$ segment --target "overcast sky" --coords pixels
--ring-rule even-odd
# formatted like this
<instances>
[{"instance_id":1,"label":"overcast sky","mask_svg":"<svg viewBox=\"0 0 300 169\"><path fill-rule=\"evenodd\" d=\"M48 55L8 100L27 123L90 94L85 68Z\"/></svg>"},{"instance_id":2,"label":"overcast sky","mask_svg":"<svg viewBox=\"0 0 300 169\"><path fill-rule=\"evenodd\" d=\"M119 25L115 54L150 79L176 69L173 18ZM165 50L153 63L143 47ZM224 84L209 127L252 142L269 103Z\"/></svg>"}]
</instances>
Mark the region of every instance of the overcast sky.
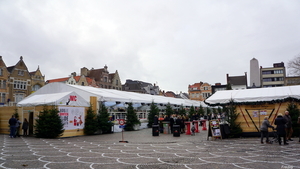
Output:
<instances>
[{"instance_id":1,"label":"overcast sky","mask_svg":"<svg viewBox=\"0 0 300 169\"><path fill-rule=\"evenodd\" d=\"M109 72L114 73L117 69L123 85L127 79L137 80L157 84L163 91L188 92L188 85L202 81L214 84L218 82L226 85L226 74L233 76L243 75L247 71L250 78L250 60L254 57L258 59L260 67L272 67L274 63L284 62L286 66L288 61L300 53L300 0L294 0L231 0L227 1L199 0L178 1L174 0L150 0L109 0L105 1L99 0L44 0L0 0L0 54L7 66L13 66L23 57L29 71L35 71L39 65L47 80L69 76L73 72L80 73L80 68L102 68L107 64Z\"/></svg>"}]
</instances>

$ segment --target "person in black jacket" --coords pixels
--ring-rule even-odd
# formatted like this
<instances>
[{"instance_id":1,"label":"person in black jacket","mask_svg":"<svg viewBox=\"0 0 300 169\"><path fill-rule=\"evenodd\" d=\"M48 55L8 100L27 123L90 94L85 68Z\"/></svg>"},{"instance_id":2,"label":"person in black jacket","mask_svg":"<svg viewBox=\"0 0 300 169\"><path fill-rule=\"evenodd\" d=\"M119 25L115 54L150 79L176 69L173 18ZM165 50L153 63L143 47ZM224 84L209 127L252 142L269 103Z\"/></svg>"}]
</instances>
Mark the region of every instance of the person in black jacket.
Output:
<instances>
[{"instance_id":1,"label":"person in black jacket","mask_svg":"<svg viewBox=\"0 0 300 169\"><path fill-rule=\"evenodd\" d=\"M288 145L286 138L286 134L285 127L286 121L283 117L281 113L280 112L275 120L275 123L273 124L277 125L276 130L277 130L278 140L279 145L281 145L282 141L281 143L281 137L283 137L284 145Z\"/></svg>"},{"instance_id":2,"label":"person in black jacket","mask_svg":"<svg viewBox=\"0 0 300 169\"><path fill-rule=\"evenodd\" d=\"M13 114L12 116L9 120L10 130L10 138L15 138L16 134L15 136L16 132L16 126L17 120Z\"/></svg>"},{"instance_id":3,"label":"person in black jacket","mask_svg":"<svg viewBox=\"0 0 300 169\"><path fill-rule=\"evenodd\" d=\"M173 135L173 131L174 119L172 114L170 118L170 124L171 132Z\"/></svg>"}]
</instances>

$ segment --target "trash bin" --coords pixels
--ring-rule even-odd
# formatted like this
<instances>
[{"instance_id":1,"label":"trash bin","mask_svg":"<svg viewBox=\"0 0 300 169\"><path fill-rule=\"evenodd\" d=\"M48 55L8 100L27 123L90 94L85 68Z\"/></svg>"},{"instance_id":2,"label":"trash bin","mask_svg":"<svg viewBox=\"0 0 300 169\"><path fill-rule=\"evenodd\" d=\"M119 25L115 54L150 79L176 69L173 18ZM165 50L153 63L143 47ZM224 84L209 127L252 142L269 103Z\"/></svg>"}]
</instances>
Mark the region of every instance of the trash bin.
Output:
<instances>
[{"instance_id":1,"label":"trash bin","mask_svg":"<svg viewBox=\"0 0 300 169\"><path fill-rule=\"evenodd\" d=\"M173 125L173 136L176 137L180 137L180 125Z\"/></svg>"},{"instance_id":2,"label":"trash bin","mask_svg":"<svg viewBox=\"0 0 300 169\"><path fill-rule=\"evenodd\" d=\"M152 136L159 136L159 125L152 125Z\"/></svg>"}]
</instances>

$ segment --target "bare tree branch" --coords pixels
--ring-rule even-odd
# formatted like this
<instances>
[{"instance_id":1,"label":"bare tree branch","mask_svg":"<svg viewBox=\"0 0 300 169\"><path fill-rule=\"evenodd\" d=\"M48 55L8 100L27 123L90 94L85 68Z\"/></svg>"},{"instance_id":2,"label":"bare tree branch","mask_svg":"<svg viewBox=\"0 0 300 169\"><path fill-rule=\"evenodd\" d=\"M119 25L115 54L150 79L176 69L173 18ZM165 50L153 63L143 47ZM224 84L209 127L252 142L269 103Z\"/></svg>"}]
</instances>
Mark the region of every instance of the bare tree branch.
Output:
<instances>
[{"instance_id":1,"label":"bare tree branch","mask_svg":"<svg viewBox=\"0 0 300 169\"><path fill-rule=\"evenodd\" d=\"M287 67L289 70L289 74L291 75L300 76L300 54L296 55L293 59L289 61Z\"/></svg>"}]
</instances>

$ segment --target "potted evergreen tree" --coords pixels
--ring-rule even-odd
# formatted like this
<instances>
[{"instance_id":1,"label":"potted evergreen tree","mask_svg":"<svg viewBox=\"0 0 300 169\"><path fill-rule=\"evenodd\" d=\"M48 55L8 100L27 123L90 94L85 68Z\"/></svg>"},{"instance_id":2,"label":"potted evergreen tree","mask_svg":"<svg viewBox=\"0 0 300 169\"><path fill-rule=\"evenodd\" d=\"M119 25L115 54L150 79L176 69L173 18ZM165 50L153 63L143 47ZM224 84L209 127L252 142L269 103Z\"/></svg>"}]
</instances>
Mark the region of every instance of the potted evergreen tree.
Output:
<instances>
[{"instance_id":1,"label":"potted evergreen tree","mask_svg":"<svg viewBox=\"0 0 300 169\"><path fill-rule=\"evenodd\" d=\"M56 106L55 108L54 106L50 109L49 109L45 106L43 111L39 113L37 120L36 118L35 132L35 136L39 138L56 138L60 136L62 136L62 134L64 131L64 126L60 117L58 113L59 113L59 111Z\"/></svg>"},{"instance_id":2,"label":"potted evergreen tree","mask_svg":"<svg viewBox=\"0 0 300 169\"><path fill-rule=\"evenodd\" d=\"M113 123L109 121L109 114L107 109L104 104L101 104L100 107L99 112L97 116L98 126L99 130L101 130L103 134L111 133L112 132L111 129L113 125Z\"/></svg>"},{"instance_id":3,"label":"potted evergreen tree","mask_svg":"<svg viewBox=\"0 0 300 169\"><path fill-rule=\"evenodd\" d=\"M140 122L133 108L132 103L128 103L127 113L126 117L127 116L125 128L123 128L127 131L132 131L137 129L137 125L140 125Z\"/></svg>"},{"instance_id":4,"label":"potted evergreen tree","mask_svg":"<svg viewBox=\"0 0 300 169\"><path fill-rule=\"evenodd\" d=\"M159 109L158 108L154 103L153 101L150 106L150 111L147 118L148 118L148 122L147 126L150 128L151 128L154 122L154 118L156 114L158 117L159 113Z\"/></svg>"},{"instance_id":5,"label":"potted evergreen tree","mask_svg":"<svg viewBox=\"0 0 300 169\"><path fill-rule=\"evenodd\" d=\"M94 133L98 130L97 121L97 116L92 109L92 107L90 106L87 111L87 114L85 119L84 132L87 135L91 135L96 134Z\"/></svg>"}]
</instances>

